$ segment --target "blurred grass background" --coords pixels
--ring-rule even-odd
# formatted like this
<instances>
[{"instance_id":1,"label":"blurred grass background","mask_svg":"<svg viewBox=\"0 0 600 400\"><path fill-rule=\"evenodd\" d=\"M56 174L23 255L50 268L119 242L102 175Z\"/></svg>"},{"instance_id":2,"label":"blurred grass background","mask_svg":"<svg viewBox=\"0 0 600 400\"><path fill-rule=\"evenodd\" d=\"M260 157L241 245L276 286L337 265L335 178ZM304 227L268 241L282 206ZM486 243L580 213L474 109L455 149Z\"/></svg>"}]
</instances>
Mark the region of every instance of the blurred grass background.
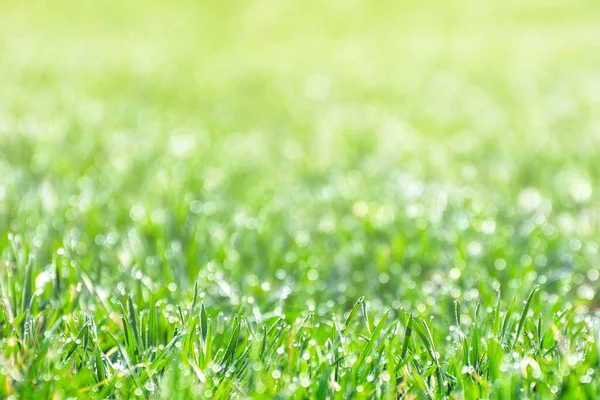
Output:
<instances>
[{"instance_id":1,"label":"blurred grass background","mask_svg":"<svg viewBox=\"0 0 600 400\"><path fill-rule=\"evenodd\" d=\"M205 161L221 163L224 155L214 149L234 134L244 135L254 147L270 146L254 162L285 164L289 154L279 150L293 148L307 168L354 167L374 153L429 177L445 176L466 164L475 164L480 173L514 178L519 185L544 183L573 158L597 175L594 160L599 139L597 114L600 97L598 78L600 7L591 1L423 2L386 1L374 3L361 1L244 3L229 1L211 4L198 2L104 3L58 1L3 4L1 18L3 131L9 133L17 128L25 137L65 120L60 110L76 110L79 127L69 140L102 141L119 129L129 130L127 137L152 134L139 126L144 112L163 126L151 146L159 150L173 129L201 130L207 143L199 149ZM64 130L57 135L47 132L36 134L38 145L64 145Z\"/></svg>"},{"instance_id":2,"label":"blurred grass background","mask_svg":"<svg viewBox=\"0 0 600 400\"><path fill-rule=\"evenodd\" d=\"M436 268L456 260L447 252L461 246L454 236L446 242L439 238L455 228L441 221L438 233L422 214L421 204L445 205L446 192L457 191L481 216L498 219L498 236L485 265L490 265L505 249L520 196L547 199L554 211L568 210L567 218L583 237L592 237L598 218L595 189L599 182L600 98L600 5L594 1L389 1L173 2L105 1L3 2L0 8L0 173L2 177L0 222L6 231L23 232L33 244L35 237L67 234L67 238L44 241L47 255L64 240L95 263L91 248L108 231L120 232L119 240L138 230L146 246L138 252L126 243L109 253L126 266L138 261L143 266L149 254L167 254L171 242L182 242L187 259L183 283L192 281L205 263L218 258L239 272L250 265L262 280L271 277L293 247L324 224L335 232L334 244L313 233L314 247L303 252L308 269L321 249L328 254L319 265L337 265L335 252L355 254L355 245L370 243L369 228L344 219L347 214L363 214L363 200L388 224L396 218L396 228L382 227L382 244L398 233L410 244L421 243L409 260ZM263 233L241 246L234 238L242 214L264 222ZM395 256L384 244L348 263L355 268L376 261L382 272ZM514 260L529 252L546 254L545 246L525 241L515 245ZM524 276L523 270L490 271L501 283ZM405 208L421 222L399 222ZM206 216L203 221L190 222L189 211ZM465 289L475 285L476 276L463 277ZM339 271L323 269L332 279ZM392 268L392 277L407 270ZM42 221L48 229L35 230Z\"/></svg>"}]
</instances>

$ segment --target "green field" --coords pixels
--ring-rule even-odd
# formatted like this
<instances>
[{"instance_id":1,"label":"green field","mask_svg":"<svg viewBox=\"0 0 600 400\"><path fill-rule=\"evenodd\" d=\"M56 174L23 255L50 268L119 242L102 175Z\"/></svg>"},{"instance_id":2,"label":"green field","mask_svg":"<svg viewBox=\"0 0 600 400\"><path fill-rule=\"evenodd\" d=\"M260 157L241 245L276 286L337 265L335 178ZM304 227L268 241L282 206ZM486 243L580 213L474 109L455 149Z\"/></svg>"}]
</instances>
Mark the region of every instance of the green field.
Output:
<instances>
[{"instance_id":1,"label":"green field","mask_svg":"<svg viewBox=\"0 0 600 400\"><path fill-rule=\"evenodd\" d=\"M0 2L0 399L309 398L600 399L600 202L600 3L591 0L423 1L386 0L278 1L11 1Z\"/></svg>"}]
</instances>

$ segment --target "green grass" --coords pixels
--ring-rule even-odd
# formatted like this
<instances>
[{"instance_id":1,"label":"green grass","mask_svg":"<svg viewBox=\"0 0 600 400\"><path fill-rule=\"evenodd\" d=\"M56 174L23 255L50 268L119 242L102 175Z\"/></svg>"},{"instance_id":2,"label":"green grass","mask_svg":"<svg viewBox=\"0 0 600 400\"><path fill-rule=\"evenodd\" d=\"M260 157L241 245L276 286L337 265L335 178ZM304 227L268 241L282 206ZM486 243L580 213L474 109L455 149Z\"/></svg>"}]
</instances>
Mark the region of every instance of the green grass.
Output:
<instances>
[{"instance_id":1,"label":"green grass","mask_svg":"<svg viewBox=\"0 0 600 400\"><path fill-rule=\"evenodd\" d=\"M600 398L599 336L600 110L600 7L595 1L355 1L175 2L3 2L0 9L0 399L130 398L436 398L471 399Z\"/></svg>"}]
</instances>

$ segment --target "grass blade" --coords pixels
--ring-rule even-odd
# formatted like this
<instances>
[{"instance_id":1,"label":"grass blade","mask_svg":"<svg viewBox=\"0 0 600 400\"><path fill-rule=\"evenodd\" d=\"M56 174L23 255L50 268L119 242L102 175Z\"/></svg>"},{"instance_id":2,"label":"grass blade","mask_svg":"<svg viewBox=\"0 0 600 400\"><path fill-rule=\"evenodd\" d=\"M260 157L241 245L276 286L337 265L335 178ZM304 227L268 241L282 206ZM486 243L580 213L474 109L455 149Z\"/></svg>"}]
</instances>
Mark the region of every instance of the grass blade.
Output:
<instances>
[{"instance_id":1,"label":"grass blade","mask_svg":"<svg viewBox=\"0 0 600 400\"><path fill-rule=\"evenodd\" d=\"M530 307L533 299L535 295L539 290L539 286L536 286L530 293L526 301L518 323L516 332L514 340L511 346L513 348L518 340L521 332Z\"/></svg>"},{"instance_id":2,"label":"grass blade","mask_svg":"<svg viewBox=\"0 0 600 400\"><path fill-rule=\"evenodd\" d=\"M364 296L361 296L355 303L350 312L344 324L342 332L342 335L346 335L349 329L351 324L357 313L359 308L363 303L364 305Z\"/></svg>"},{"instance_id":3,"label":"grass blade","mask_svg":"<svg viewBox=\"0 0 600 400\"><path fill-rule=\"evenodd\" d=\"M21 308L21 312L24 313L30 308L32 300L33 294L33 289L32 291L33 283L33 271L34 267L35 259L34 255L30 255L29 260L26 266L26 270L22 295Z\"/></svg>"}]
</instances>

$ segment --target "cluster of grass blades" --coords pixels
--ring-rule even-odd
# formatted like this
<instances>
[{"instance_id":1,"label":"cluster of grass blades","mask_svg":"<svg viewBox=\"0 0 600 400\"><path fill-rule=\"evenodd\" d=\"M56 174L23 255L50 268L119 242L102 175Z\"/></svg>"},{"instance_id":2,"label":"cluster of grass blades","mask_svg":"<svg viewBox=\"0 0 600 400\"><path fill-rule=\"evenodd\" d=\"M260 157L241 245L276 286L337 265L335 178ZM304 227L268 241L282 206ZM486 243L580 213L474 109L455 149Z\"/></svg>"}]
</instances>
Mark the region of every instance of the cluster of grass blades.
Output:
<instances>
[{"instance_id":1,"label":"cluster of grass blades","mask_svg":"<svg viewBox=\"0 0 600 400\"><path fill-rule=\"evenodd\" d=\"M0 313L2 343L2 397L49 398L58 393L65 397L124 398L180 398L277 396L300 398L465 398L598 398L600 388L592 376L597 372L598 354L589 322L579 317L573 307L551 313L536 298L539 288L534 288L519 308L515 298L507 306L499 298L495 304L479 304L467 313L457 301L454 310L455 323L445 330L432 319L400 310L369 312L368 302L362 297L343 315L318 316L306 310L292 320L284 315L270 316L241 306L231 316L207 307L201 299L199 286L195 285L186 304L169 304L148 290L108 302L81 269L76 286L63 281L56 268L51 291L33 291L37 258L27 257L18 240L8 254L1 281L4 303ZM26 269L24 282L15 282L13 269ZM83 302L85 296L96 300Z\"/></svg>"}]
</instances>

